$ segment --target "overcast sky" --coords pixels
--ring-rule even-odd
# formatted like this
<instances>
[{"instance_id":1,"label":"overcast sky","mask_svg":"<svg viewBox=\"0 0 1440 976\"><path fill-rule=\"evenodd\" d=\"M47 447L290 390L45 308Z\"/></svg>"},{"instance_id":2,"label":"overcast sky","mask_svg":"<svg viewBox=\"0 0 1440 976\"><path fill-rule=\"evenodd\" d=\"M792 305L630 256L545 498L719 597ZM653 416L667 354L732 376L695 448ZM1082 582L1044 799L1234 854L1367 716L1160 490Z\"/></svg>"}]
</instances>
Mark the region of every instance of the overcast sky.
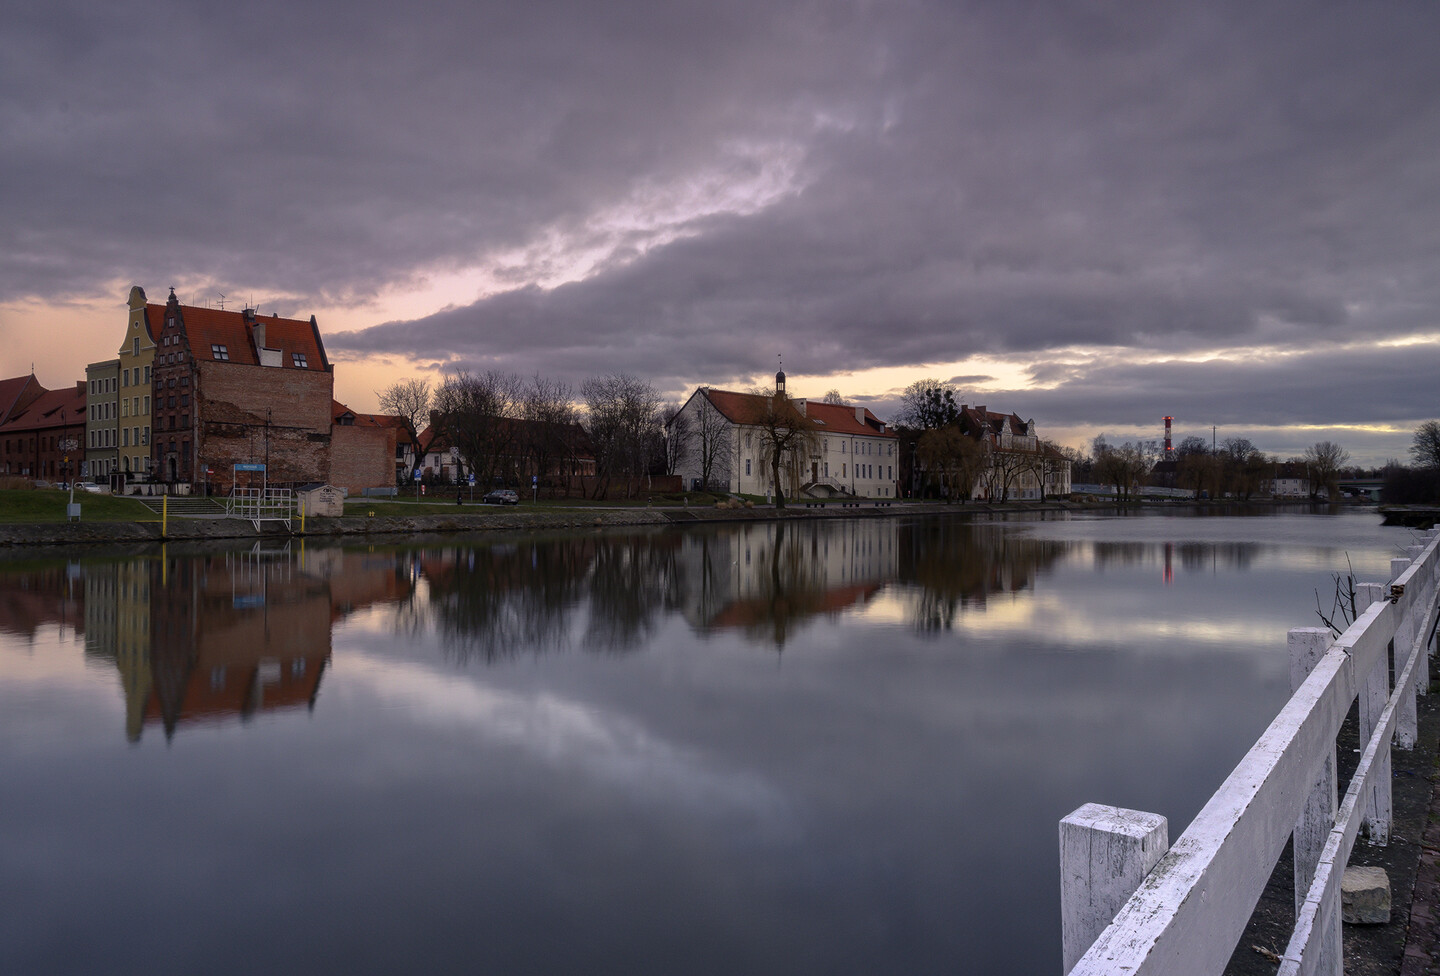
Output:
<instances>
[{"instance_id":1,"label":"overcast sky","mask_svg":"<svg viewBox=\"0 0 1440 976\"><path fill-rule=\"evenodd\" d=\"M375 390L395 377L495 367L571 380L625 369L675 397L698 383L744 388L770 375L782 354L793 392L818 397L832 387L890 417L897 390L917 377L957 378L969 401L1035 418L1043 431L1077 445L1094 434L1158 437L1162 415L1175 415L1178 432L1244 436L1282 456L1329 437L1363 461L1403 455L1416 422L1439 415L1440 313L1440 4L1429 2L814 2L319 3L69 3L5 4L0 20L0 371L59 387L119 345L129 284L194 302L259 303L262 312L318 317L337 370L337 397L372 410Z\"/></svg>"}]
</instances>

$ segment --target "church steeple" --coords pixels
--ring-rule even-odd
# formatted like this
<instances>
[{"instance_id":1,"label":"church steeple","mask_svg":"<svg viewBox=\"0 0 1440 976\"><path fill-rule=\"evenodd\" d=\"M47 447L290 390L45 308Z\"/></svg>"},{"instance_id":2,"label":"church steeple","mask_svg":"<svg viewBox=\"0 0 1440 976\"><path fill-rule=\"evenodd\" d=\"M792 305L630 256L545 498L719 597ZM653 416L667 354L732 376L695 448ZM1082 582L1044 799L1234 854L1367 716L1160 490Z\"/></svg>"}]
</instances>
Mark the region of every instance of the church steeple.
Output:
<instances>
[{"instance_id":1,"label":"church steeple","mask_svg":"<svg viewBox=\"0 0 1440 976\"><path fill-rule=\"evenodd\" d=\"M786 390L786 378L783 369L783 361L781 361L781 367L775 375L775 389L777 394L785 395Z\"/></svg>"}]
</instances>

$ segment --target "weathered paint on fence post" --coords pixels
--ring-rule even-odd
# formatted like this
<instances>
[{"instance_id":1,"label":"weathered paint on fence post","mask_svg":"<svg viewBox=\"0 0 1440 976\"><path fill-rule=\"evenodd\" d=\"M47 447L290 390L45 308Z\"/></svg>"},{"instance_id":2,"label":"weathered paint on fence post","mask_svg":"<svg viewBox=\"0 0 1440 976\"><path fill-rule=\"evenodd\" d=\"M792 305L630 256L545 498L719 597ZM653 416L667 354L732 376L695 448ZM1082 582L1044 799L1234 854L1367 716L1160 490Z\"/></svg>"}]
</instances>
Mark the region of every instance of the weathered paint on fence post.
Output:
<instances>
[{"instance_id":1,"label":"weathered paint on fence post","mask_svg":"<svg viewBox=\"0 0 1440 976\"><path fill-rule=\"evenodd\" d=\"M1087 803L1061 820L1059 830L1061 878L1063 972L1068 973L1110 923L1158 861L1168 850L1168 821L1160 815L1091 803Z\"/></svg>"},{"instance_id":2,"label":"weathered paint on fence post","mask_svg":"<svg viewBox=\"0 0 1440 976\"><path fill-rule=\"evenodd\" d=\"M1367 840L1373 845L1384 846L1388 844L1392 816L1390 756L1388 750L1376 759L1376 774L1370 793L1365 820ZM1381 713L1389 697L1390 669L1388 660L1383 655L1363 681L1358 695L1359 717L1359 743L1366 743L1373 735ZM1360 583L1356 585L1357 597L1355 610L1357 617L1375 603L1388 598L1389 587L1381 584Z\"/></svg>"},{"instance_id":3,"label":"weathered paint on fence post","mask_svg":"<svg viewBox=\"0 0 1440 976\"><path fill-rule=\"evenodd\" d=\"M1298 916L1303 907L1326 843L1335 824L1337 805L1336 756L1332 745L1297 821L1293 835L1295 907ZM1326 628L1297 628L1289 631L1287 637L1290 660L1292 693L1297 690L1324 655L1332 642L1331 632ZM1324 942L1321 959L1341 959L1341 928L1337 914L1319 936Z\"/></svg>"},{"instance_id":4,"label":"weathered paint on fence post","mask_svg":"<svg viewBox=\"0 0 1440 976\"><path fill-rule=\"evenodd\" d=\"M1414 611L1421 603L1417 590L1422 589L1424 584L1420 580L1420 586L1410 592L1400 595L1398 605L1402 611L1397 624L1393 642L1393 673L1397 679L1408 660L1412 649L1416 630ZM1394 743L1397 747L1408 750L1413 749L1418 732L1417 705L1413 691L1401 697L1397 710ZM1419 547L1407 547L1410 557L1391 559L1391 577L1392 585L1412 564L1414 559L1423 550Z\"/></svg>"}]
</instances>

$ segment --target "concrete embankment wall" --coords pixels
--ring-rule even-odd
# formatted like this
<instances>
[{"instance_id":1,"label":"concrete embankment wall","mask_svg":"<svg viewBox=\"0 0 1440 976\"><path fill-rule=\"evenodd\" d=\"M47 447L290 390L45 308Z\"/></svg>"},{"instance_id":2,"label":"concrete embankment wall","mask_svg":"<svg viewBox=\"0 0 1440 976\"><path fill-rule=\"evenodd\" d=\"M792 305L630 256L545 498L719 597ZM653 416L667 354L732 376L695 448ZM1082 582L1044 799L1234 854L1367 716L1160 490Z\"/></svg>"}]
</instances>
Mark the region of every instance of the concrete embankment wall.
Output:
<instances>
[{"instance_id":1,"label":"concrete embankment wall","mask_svg":"<svg viewBox=\"0 0 1440 976\"><path fill-rule=\"evenodd\" d=\"M963 514L978 517L1008 512L1060 511L1081 506L1056 503L1033 503L1016 505L980 505L948 506L926 505L844 508L834 506L821 509L790 508L780 513L770 508L737 509L689 508L630 508L562 510L465 510L443 515L307 518L302 532L299 518L292 519L290 530L281 522L263 522L259 531L248 519L171 517L162 535L161 522L92 522L0 524L0 546L68 545L218 540L301 535L308 537L358 537L540 530L586 527L611 527L789 519L821 519Z\"/></svg>"}]
</instances>

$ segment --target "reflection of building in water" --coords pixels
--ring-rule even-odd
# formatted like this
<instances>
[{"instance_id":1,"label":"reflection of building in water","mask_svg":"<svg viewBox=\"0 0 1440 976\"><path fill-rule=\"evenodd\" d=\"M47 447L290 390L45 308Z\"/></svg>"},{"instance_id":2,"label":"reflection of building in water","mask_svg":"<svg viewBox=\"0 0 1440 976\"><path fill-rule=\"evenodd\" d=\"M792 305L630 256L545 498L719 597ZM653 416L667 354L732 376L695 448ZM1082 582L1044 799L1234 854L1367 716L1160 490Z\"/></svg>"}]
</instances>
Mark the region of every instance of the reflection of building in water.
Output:
<instances>
[{"instance_id":1,"label":"reflection of building in water","mask_svg":"<svg viewBox=\"0 0 1440 976\"><path fill-rule=\"evenodd\" d=\"M677 562L681 612L698 631L739 629L754 637L767 637L782 645L794 625L817 616L831 614L865 603L897 574L897 524L889 519L812 522L773 522L688 532L682 536Z\"/></svg>"},{"instance_id":2,"label":"reflection of building in water","mask_svg":"<svg viewBox=\"0 0 1440 976\"><path fill-rule=\"evenodd\" d=\"M252 552L42 564L38 569L0 574L0 630L32 639L39 628L52 624L84 634L86 656L115 663L126 699L126 737L137 741L146 724L160 723L169 737L180 723L252 716L256 711L313 705L330 654L332 622L370 606L404 600L414 591L408 558L395 553L346 552L339 549Z\"/></svg>"},{"instance_id":3,"label":"reflection of building in water","mask_svg":"<svg viewBox=\"0 0 1440 976\"><path fill-rule=\"evenodd\" d=\"M54 625L61 629L72 628L78 633L84 629L84 586L77 578L80 574L79 565L73 562L49 565L30 572L0 574L0 632L11 633L32 640L43 626Z\"/></svg>"},{"instance_id":4,"label":"reflection of building in water","mask_svg":"<svg viewBox=\"0 0 1440 976\"><path fill-rule=\"evenodd\" d=\"M143 725L158 721L170 737L180 723L250 716L259 710L312 706L330 653L330 602L327 583L299 572L288 552L276 555L255 552L171 560L150 567L151 689L141 702L127 694L127 732L135 739ZM123 674L127 690L144 682L141 677Z\"/></svg>"}]
</instances>

